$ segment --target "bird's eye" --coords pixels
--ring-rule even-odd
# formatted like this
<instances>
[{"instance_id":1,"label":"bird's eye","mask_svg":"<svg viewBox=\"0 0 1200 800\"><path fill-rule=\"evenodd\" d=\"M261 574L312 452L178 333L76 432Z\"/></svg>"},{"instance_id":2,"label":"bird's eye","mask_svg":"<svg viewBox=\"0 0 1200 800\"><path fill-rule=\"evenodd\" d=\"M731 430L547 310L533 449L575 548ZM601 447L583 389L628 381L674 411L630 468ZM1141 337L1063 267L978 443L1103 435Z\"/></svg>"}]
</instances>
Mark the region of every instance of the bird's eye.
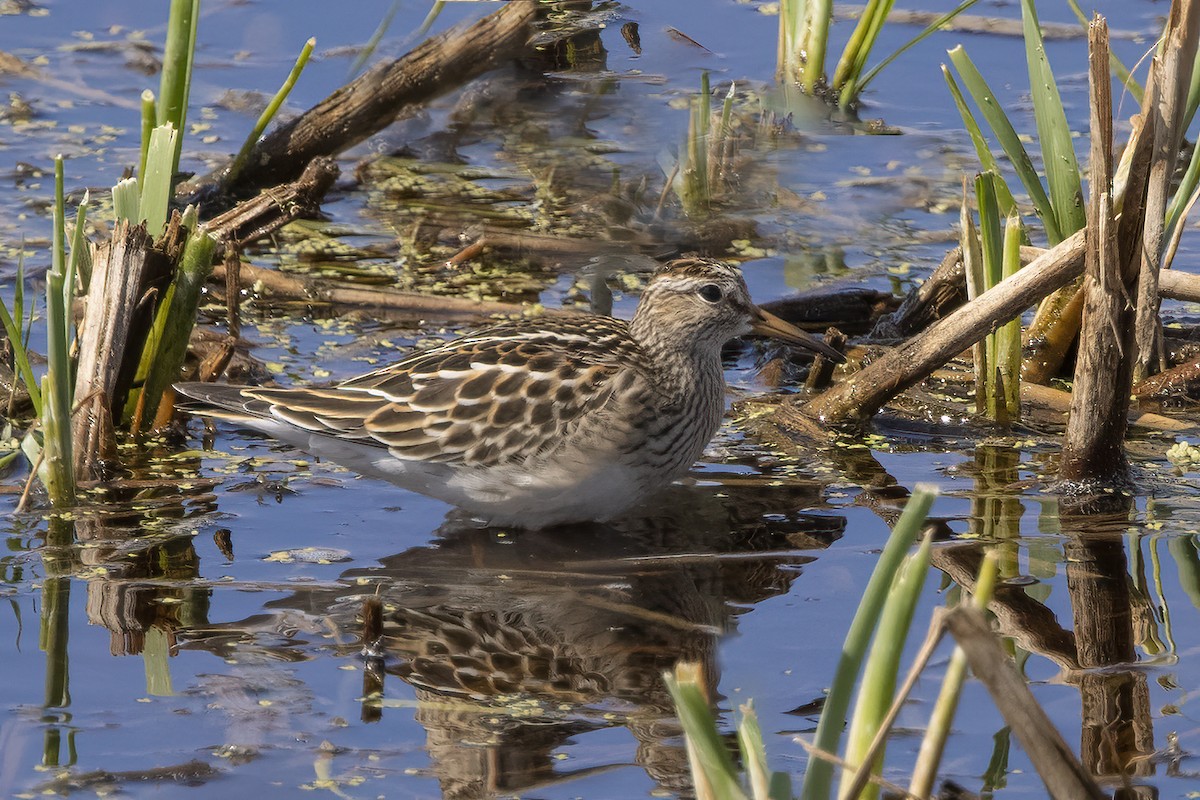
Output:
<instances>
[{"instance_id":1,"label":"bird's eye","mask_svg":"<svg viewBox=\"0 0 1200 800\"><path fill-rule=\"evenodd\" d=\"M710 303L718 303L722 298L722 292L719 286L712 284L708 284L701 287L698 291L699 295L706 301Z\"/></svg>"}]
</instances>

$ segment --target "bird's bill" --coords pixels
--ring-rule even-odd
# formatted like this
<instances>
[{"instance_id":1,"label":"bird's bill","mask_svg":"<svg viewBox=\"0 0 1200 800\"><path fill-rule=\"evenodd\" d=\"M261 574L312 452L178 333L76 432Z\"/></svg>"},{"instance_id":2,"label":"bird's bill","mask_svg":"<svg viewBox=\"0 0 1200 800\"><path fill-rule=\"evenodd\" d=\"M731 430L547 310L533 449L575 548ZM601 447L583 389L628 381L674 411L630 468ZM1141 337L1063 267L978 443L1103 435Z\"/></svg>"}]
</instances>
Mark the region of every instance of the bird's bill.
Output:
<instances>
[{"instance_id":1,"label":"bird's bill","mask_svg":"<svg viewBox=\"0 0 1200 800\"><path fill-rule=\"evenodd\" d=\"M836 363L842 363L846 360L843 354L788 322L756 306L752 311L751 333L766 336L816 352Z\"/></svg>"}]
</instances>

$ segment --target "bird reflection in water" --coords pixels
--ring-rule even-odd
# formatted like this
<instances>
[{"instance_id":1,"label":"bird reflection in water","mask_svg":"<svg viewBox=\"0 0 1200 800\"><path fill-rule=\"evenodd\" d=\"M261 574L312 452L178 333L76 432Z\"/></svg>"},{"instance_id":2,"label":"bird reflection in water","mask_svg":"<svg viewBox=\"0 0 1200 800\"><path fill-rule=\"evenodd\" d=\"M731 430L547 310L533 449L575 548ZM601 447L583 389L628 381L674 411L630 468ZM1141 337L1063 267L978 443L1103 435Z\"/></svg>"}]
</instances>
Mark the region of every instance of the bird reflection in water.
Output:
<instances>
[{"instance_id":1,"label":"bird reflection in water","mask_svg":"<svg viewBox=\"0 0 1200 800\"><path fill-rule=\"evenodd\" d=\"M719 641L754 604L787 591L802 565L814 559L800 551L824 547L841 535L844 518L778 510L816 505L817 487L767 487L758 480L718 496L681 486L659 499L655 513L632 521L508 533L449 519L433 543L385 558L378 567L353 569L341 576L347 584L370 588L355 594L319 591L280 602L331 615L341 628L358 630L364 599L378 596L382 609L382 636L368 643L364 719L382 718L383 672L400 677L414 687L419 703L415 719L425 727L432 768L447 799L528 792L548 783L578 778L587 772L626 766L614 763L572 773L556 772L554 755L571 737L623 724L638 741L636 760L663 791L691 793L687 759L662 674L680 660L702 663L714 697L719 674L715 658Z\"/></svg>"}]
</instances>

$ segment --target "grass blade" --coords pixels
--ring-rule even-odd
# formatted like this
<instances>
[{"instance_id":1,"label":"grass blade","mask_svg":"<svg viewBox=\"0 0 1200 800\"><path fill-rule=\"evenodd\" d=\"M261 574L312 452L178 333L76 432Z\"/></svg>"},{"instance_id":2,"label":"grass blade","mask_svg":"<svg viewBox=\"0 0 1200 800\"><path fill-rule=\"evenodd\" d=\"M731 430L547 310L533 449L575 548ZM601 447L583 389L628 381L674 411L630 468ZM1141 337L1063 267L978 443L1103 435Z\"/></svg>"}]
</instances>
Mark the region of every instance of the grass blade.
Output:
<instances>
[{"instance_id":1,"label":"grass blade","mask_svg":"<svg viewBox=\"0 0 1200 800\"><path fill-rule=\"evenodd\" d=\"M29 394L36 415L40 418L43 412L43 403L39 384L32 370L26 346L18 320L23 319L23 287L24 273L22 256L18 262L16 281L18 286L14 302L14 313L10 313L6 304L0 301L0 319L11 347L16 368Z\"/></svg>"},{"instance_id":2,"label":"grass blade","mask_svg":"<svg viewBox=\"0 0 1200 800\"><path fill-rule=\"evenodd\" d=\"M966 675L966 658L961 648L956 647L947 668L940 693L935 705L925 737L922 743L909 788L910 793L919 797L926 797L930 794ZM997 574L997 556L992 550L985 554L977 580L972 603L978 608L985 610L993 595Z\"/></svg>"},{"instance_id":3,"label":"grass blade","mask_svg":"<svg viewBox=\"0 0 1200 800\"><path fill-rule=\"evenodd\" d=\"M867 72L858 83L857 93L861 94L875 77L886 67L908 50L942 28L946 24L960 14L978 2L978 0L964 0L957 7L947 12L935 20L915 37L911 39Z\"/></svg>"},{"instance_id":4,"label":"grass blade","mask_svg":"<svg viewBox=\"0 0 1200 800\"><path fill-rule=\"evenodd\" d=\"M832 753L836 752L850 699L864 656L890 588L893 578L907 551L923 528L926 516L937 494L936 488L920 484L910 498L878 560L846 636L841 655L819 723L814 741L817 750ZM813 755L808 762L801 795L804 800L824 800L830 795L833 769L832 763Z\"/></svg>"},{"instance_id":5,"label":"grass blade","mask_svg":"<svg viewBox=\"0 0 1200 800\"><path fill-rule=\"evenodd\" d=\"M1086 214L1079 171L1070 130L1055 79L1047 59L1033 0L1021 0L1026 54L1036 125L1040 142L1051 202L1059 232L1064 236L1072 235L1086 225Z\"/></svg>"},{"instance_id":6,"label":"grass blade","mask_svg":"<svg viewBox=\"0 0 1200 800\"><path fill-rule=\"evenodd\" d=\"M848 768L843 771L843 799L847 782L853 779L854 772L863 761L892 703L903 650L928 572L932 537L927 533L917 551L906 558L895 576L868 658L848 735L845 759ZM879 784L869 783L858 795L859 800L875 800L879 795ZM871 769L875 775L881 775L883 754L881 750Z\"/></svg>"},{"instance_id":7,"label":"grass blade","mask_svg":"<svg viewBox=\"0 0 1200 800\"><path fill-rule=\"evenodd\" d=\"M176 145L178 141L178 131L169 123L156 127L151 136L151 141L147 161L147 171L141 180L141 191L139 203L139 215L129 218L133 221L145 221L149 232L153 238L161 233L166 222L171 198L172 182L174 171L172 164Z\"/></svg>"},{"instance_id":8,"label":"grass blade","mask_svg":"<svg viewBox=\"0 0 1200 800\"><path fill-rule=\"evenodd\" d=\"M684 731L689 755L711 787L712 796L721 800L749 800L738 780L735 766L718 732L716 723L702 690L694 680L679 679L667 672L663 678L672 697Z\"/></svg>"},{"instance_id":9,"label":"grass blade","mask_svg":"<svg viewBox=\"0 0 1200 800\"><path fill-rule=\"evenodd\" d=\"M1021 325L1021 319L1017 317L1000 326L995 333L995 368L998 374L999 395L996 399L997 413L994 418L1003 424L1009 424L1020 419ZM1004 238L1000 280L1004 280L1017 272L1021 268L1020 251L1023 234L1020 218L1011 214L1007 219Z\"/></svg>"},{"instance_id":10,"label":"grass blade","mask_svg":"<svg viewBox=\"0 0 1200 800\"><path fill-rule=\"evenodd\" d=\"M316 38L309 38L303 47L289 75L260 115L233 162L225 179L228 184L232 184L247 162L254 147L270 122L278 112L295 85L301 73L307 64L315 46Z\"/></svg>"},{"instance_id":11,"label":"grass blade","mask_svg":"<svg viewBox=\"0 0 1200 800\"><path fill-rule=\"evenodd\" d=\"M55 158L55 203L53 213L51 267L46 278L47 373L42 376L43 411L41 421L44 434L44 459L41 474L55 508L65 508L74 504L75 496L70 416L72 407L71 368L69 352L71 325L70 306L71 292L66 280L64 172L62 155Z\"/></svg>"},{"instance_id":12,"label":"grass blade","mask_svg":"<svg viewBox=\"0 0 1200 800\"><path fill-rule=\"evenodd\" d=\"M1006 215L1017 211L1017 206L1006 181L1001 177L999 166L986 140L978 123L966 102L957 83L948 68L942 65L942 72L977 154L984 171L996 174L999 178L995 183L997 199L1001 211Z\"/></svg>"},{"instance_id":13,"label":"grass blade","mask_svg":"<svg viewBox=\"0 0 1200 800\"><path fill-rule=\"evenodd\" d=\"M149 90L143 90L141 97L141 129L139 165L136 175L140 177L145 175L147 158L149 150L151 134L157 123L157 105L153 93Z\"/></svg>"},{"instance_id":14,"label":"grass blade","mask_svg":"<svg viewBox=\"0 0 1200 800\"><path fill-rule=\"evenodd\" d=\"M862 12L857 25L845 47L837 65L831 85L832 90L839 93L839 103L843 108L849 105L857 95L855 88L858 78L862 73L866 58L876 41L886 19L894 4L894 0L869 0Z\"/></svg>"},{"instance_id":15,"label":"grass blade","mask_svg":"<svg viewBox=\"0 0 1200 800\"><path fill-rule=\"evenodd\" d=\"M385 12L384 16L350 67L347 82L357 76L359 72L376 50L393 21L400 7L400 0L393 0L391 7Z\"/></svg>"},{"instance_id":16,"label":"grass blade","mask_svg":"<svg viewBox=\"0 0 1200 800\"><path fill-rule=\"evenodd\" d=\"M961 45L949 51L948 54L963 83L994 133L1001 147L1010 160L1017 175L1028 194L1043 225L1051 245L1059 243L1063 238L1053 207L1029 156L1012 124L998 104L994 94Z\"/></svg>"},{"instance_id":17,"label":"grass blade","mask_svg":"<svg viewBox=\"0 0 1200 800\"><path fill-rule=\"evenodd\" d=\"M170 6L167 35L164 52L156 119L157 127L169 123L179 132L185 131L190 89L191 75L199 15L199 0L172 0ZM173 177L178 168L181 144L181 138L173 143L169 174Z\"/></svg>"}]
</instances>

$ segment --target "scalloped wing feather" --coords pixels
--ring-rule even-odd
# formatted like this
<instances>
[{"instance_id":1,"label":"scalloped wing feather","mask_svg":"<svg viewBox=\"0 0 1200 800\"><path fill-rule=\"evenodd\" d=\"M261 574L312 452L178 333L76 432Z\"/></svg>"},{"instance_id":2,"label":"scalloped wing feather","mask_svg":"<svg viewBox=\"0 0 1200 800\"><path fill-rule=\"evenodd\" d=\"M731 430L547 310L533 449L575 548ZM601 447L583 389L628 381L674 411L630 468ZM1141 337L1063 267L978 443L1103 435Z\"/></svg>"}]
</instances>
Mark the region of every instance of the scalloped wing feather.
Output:
<instances>
[{"instance_id":1,"label":"scalloped wing feather","mask_svg":"<svg viewBox=\"0 0 1200 800\"><path fill-rule=\"evenodd\" d=\"M615 387L614 376L633 357L637 347L629 337L622 322L605 318L557 318L553 329L531 328L516 322L413 355L393 365L328 388L245 388L242 396L267 405L269 415L306 430L384 447L400 459L487 467L512 462L554 445L586 414L605 405Z\"/></svg>"}]
</instances>

